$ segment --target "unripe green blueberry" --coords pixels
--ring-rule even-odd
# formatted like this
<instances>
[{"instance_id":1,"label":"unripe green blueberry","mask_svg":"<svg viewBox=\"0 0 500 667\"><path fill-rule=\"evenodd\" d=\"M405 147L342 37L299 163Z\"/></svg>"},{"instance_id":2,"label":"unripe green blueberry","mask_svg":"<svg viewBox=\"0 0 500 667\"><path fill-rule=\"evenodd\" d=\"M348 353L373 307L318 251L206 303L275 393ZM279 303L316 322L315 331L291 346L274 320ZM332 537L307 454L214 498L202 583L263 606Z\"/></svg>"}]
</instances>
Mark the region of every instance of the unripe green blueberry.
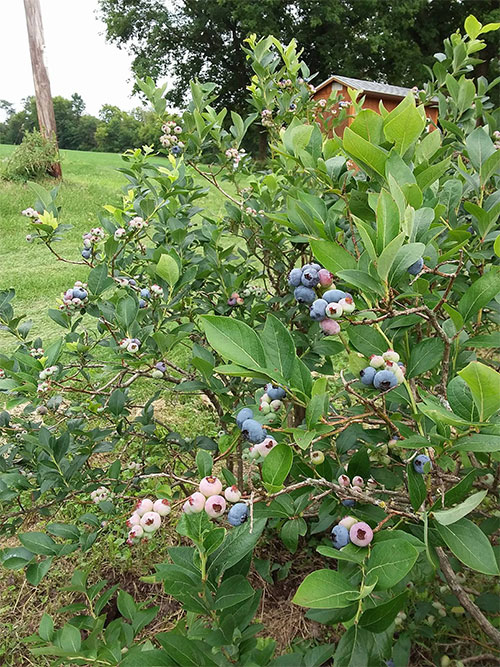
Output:
<instances>
[{"instance_id":1,"label":"unripe green blueberry","mask_svg":"<svg viewBox=\"0 0 500 667\"><path fill-rule=\"evenodd\" d=\"M324 453L320 450L316 450L311 453L311 463L314 465L319 465L323 463L325 459Z\"/></svg>"},{"instance_id":2,"label":"unripe green blueberry","mask_svg":"<svg viewBox=\"0 0 500 667\"><path fill-rule=\"evenodd\" d=\"M157 369L156 369L152 371L152 377L156 379L160 379L164 376L163 372Z\"/></svg>"}]
</instances>

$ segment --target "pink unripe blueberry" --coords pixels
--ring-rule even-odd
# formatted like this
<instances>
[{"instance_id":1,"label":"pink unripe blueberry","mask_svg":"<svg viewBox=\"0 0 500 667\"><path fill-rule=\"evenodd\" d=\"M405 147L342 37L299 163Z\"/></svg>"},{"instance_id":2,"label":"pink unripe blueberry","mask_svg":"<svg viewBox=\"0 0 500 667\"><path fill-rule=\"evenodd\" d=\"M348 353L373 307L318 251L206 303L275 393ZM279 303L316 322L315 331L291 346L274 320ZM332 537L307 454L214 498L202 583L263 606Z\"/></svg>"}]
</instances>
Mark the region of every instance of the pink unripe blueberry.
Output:
<instances>
[{"instance_id":1,"label":"pink unripe blueberry","mask_svg":"<svg viewBox=\"0 0 500 667\"><path fill-rule=\"evenodd\" d=\"M385 365L385 361L383 357L379 355L371 355L370 360L370 365L374 368L381 368Z\"/></svg>"},{"instance_id":2,"label":"pink unripe blueberry","mask_svg":"<svg viewBox=\"0 0 500 667\"><path fill-rule=\"evenodd\" d=\"M166 516L170 513L171 509L170 502L166 499L157 499L153 505L153 511L157 512L161 516Z\"/></svg>"},{"instance_id":3,"label":"pink unripe blueberry","mask_svg":"<svg viewBox=\"0 0 500 667\"><path fill-rule=\"evenodd\" d=\"M368 546L373 538L373 532L371 528L367 523L363 522L358 522L351 526L349 533L350 537L352 543L358 546L363 547Z\"/></svg>"},{"instance_id":4,"label":"pink unripe blueberry","mask_svg":"<svg viewBox=\"0 0 500 667\"><path fill-rule=\"evenodd\" d=\"M229 502L234 503L238 503L241 498L241 493L236 485L232 485L232 486L225 489L224 494L225 499Z\"/></svg>"},{"instance_id":5,"label":"pink unripe blueberry","mask_svg":"<svg viewBox=\"0 0 500 667\"><path fill-rule=\"evenodd\" d=\"M209 497L214 495L218 495L222 490L222 484L220 480L216 477L211 476L207 476L201 480L199 486L199 490L204 496Z\"/></svg>"},{"instance_id":6,"label":"pink unripe blueberry","mask_svg":"<svg viewBox=\"0 0 500 667\"><path fill-rule=\"evenodd\" d=\"M338 480L338 484L341 486L346 487L346 488L350 486L350 478L345 474L343 474L339 476Z\"/></svg>"},{"instance_id":7,"label":"pink unripe blueberry","mask_svg":"<svg viewBox=\"0 0 500 667\"><path fill-rule=\"evenodd\" d=\"M153 510L153 501L148 498L144 498L137 503L136 508L136 512L141 518L145 513L150 512Z\"/></svg>"},{"instance_id":8,"label":"pink unripe blueberry","mask_svg":"<svg viewBox=\"0 0 500 667\"><path fill-rule=\"evenodd\" d=\"M183 505L183 512L187 514L193 514L189 500L186 500L184 504Z\"/></svg>"},{"instance_id":9,"label":"pink unripe blueberry","mask_svg":"<svg viewBox=\"0 0 500 667\"><path fill-rule=\"evenodd\" d=\"M187 500L186 502L189 506L189 513L199 513L204 509L206 501L206 497L200 492L194 492Z\"/></svg>"},{"instance_id":10,"label":"pink unripe blueberry","mask_svg":"<svg viewBox=\"0 0 500 667\"><path fill-rule=\"evenodd\" d=\"M129 539L133 539L140 538L142 537L144 533L144 528L140 525L134 525L131 529L128 534Z\"/></svg>"},{"instance_id":11,"label":"pink unripe blueberry","mask_svg":"<svg viewBox=\"0 0 500 667\"><path fill-rule=\"evenodd\" d=\"M320 269L318 273L319 281L320 281L320 285L324 287L331 286L333 282L333 275L326 269Z\"/></svg>"},{"instance_id":12,"label":"pink unripe blueberry","mask_svg":"<svg viewBox=\"0 0 500 667\"><path fill-rule=\"evenodd\" d=\"M219 495L213 495L208 498L205 504L205 510L208 515L213 518L217 518L221 516L224 512L226 508L226 501L224 497Z\"/></svg>"},{"instance_id":13,"label":"pink unripe blueberry","mask_svg":"<svg viewBox=\"0 0 500 667\"><path fill-rule=\"evenodd\" d=\"M358 475L354 477L353 478L351 484L356 487L363 488L364 486L364 481L362 477Z\"/></svg>"},{"instance_id":14,"label":"pink unripe blueberry","mask_svg":"<svg viewBox=\"0 0 500 667\"><path fill-rule=\"evenodd\" d=\"M340 525L344 526L347 530L351 530L349 529L359 521L354 517L350 516L347 516L343 518L343 519L339 521L339 525Z\"/></svg>"},{"instance_id":15,"label":"pink unripe blueberry","mask_svg":"<svg viewBox=\"0 0 500 667\"><path fill-rule=\"evenodd\" d=\"M325 319L320 322L320 327L326 335L335 335L339 334L340 330L340 326L338 322L334 320L330 319Z\"/></svg>"},{"instance_id":16,"label":"pink unripe blueberry","mask_svg":"<svg viewBox=\"0 0 500 667\"><path fill-rule=\"evenodd\" d=\"M136 512L134 512L131 517L127 520L127 526L132 527L139 524L140 523L141 515Z\"/></svg>"},{"instance_id":17,"label":"pink unripe blueberry","mask_svg":"<svg viewBox=\"0 0 500 667\"><path fill-rule=\"evenodd\" d=\"M161 523L161 517L157 512L149 511L142 516L140 524L146 533L150 533L156 531L160 527Z\"/></svg>"},{"instance_id":18,"label":"pink unripe blueberry","mask_svg":"<svg viewBox=\"0 0 500 667\"><path fill-rule=\"evenodd\" d=\"M276 440L270 437L268 437L260 443L255 445L255 449L264 459L269 453L277 444Z\"/></svg>"}]
</instances>

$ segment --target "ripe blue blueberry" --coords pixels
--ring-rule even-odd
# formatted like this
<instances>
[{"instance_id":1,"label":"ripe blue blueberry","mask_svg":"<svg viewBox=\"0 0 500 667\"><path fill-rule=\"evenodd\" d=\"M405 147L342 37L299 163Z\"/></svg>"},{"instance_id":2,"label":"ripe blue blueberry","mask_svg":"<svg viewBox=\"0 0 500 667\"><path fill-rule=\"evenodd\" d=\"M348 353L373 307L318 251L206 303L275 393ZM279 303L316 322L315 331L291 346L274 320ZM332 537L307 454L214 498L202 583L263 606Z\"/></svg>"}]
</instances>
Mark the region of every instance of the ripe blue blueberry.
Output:
<instances>
[{"instance_id":1,"label":"ripe blue blueberry","mask_svg":"<svg viewBox=\"0 0 500 667\"><path fill-rule=\"evenodd\" d=\"M423 258L419 258L415 263L408 267L407 271L412 275L418 275L421 271L424 265L424 261Z\"/></svg>"},{"instance_id":2,"label":"ripe blue blueberry","mask_svg":"<svg viewBox=\"0 0 500 667\"><path fill-rule=\"evenodd\" d=\"M359 375L362 383L366 385L372 385L374 378L376 374L376 369L370 366L369 366L364 369L360 371Z\"/></svg>"},{"instance_id":3,"label":"ripe blue blueberry","mask_svg":"<svg viewBox=\"0 0 500 667\"><path fill-rule=\"evenodd\" d=\"M313 288L317 286L319 282L319 277L318 272L315 268L310 268L302 271L301 281L304 286L308 288Z\"/></svg>"},{"instance_id":4,"label":"ripe blue blueberry","mask_svg":"<svg viewBox=\"0 0 500 667\"><path fill-rule=\"evenodd\" d=\"M147 304L145 300L143 299L139 299L139 308L141 308L142 309L147 307Z\"/></svg>"},{"instance_id":5,"label":"ripe blue blueberry","mask_svg":"<svg viewBox=\"0 0 500 667\"><path fill-rule=\"evenodd\" d=\"M177 155L181 154L182 150L179 146L175 145L171 148L171 152L173 155Z\"/></svg>"},{"instance_id":6,"label":"ripe blue blueberry","mask_svg":"<svg viewBox=\"0 0 500 667\"><path fill-rule=\"evenodd\" d=\"M280 401L285 398L286 394L285 390L280 387L275 387L272 383L268 383L265 388L267 394L271 400L271 401L278 400Z\"/></svg>"},{"instance_id":7,"label":"ripe blue blueberry","mask_svg":"<svg viewBox=\"0 0 500 667\"><path fill-rule=\"evenodd\" d=\"M140 296L144 299L149 299L150 297L150 292L148 288L142 288L140 291Z\"/></svg>"},{"instance_id":8,"label":"ripe blue blueberry","mask_svg":"<svg viewBox=\"0 0 500 667\"><path fill-rule=\"evenodd\" d=\"M294 296L298 303L312 303L316 298L316 294L313 289L300 285L294 291Z\"/></svg>"},{"instance_id":9,"label":"ripe blue blueberry","mask_svg":"<svg viewBox=\"0 0 500 667\"><path fill-rule=\"evenodd\" d=\"M249 418L244 421L241 428L243 437L249 441L255 444L260 443L266 438L267 434L261 425L256 420Z\"/></svg>"},{"instance_id":10,"label":"ripe blue blueberry","mask_svg":"<svg viewBox=\"0 0 500 667\"><path fill-rule=\"evenodd\" d=\"M82 289L83 288L74 287L73 290L73 298L77 298L82 300L82 301L87 298L88 294L86 290Z\"/></svg>"},{"instance_id":11,"label":"ripe blue blueberry","mask_svg":"<svg viewBox=\"0 0 500 667\"><path fill-rule=\"evenodd\" d=\"M341 504L346 507L353 507L356 505L356 501L352 499L346 499L341 501Z\"/></svg>"},{"instance_id":12,"label":"ripe blue blueberry","mask_svg":"<svg viewBox=\"0 0 500 667\"><path fill-rule=\"evenodd\" d=\"M432 469L432 464L429 457L425 455L421 454L416 457L413 461L413 466L415 471L420 474L424 474L424 468L427 463L429 463L429 468Z\"/></svg>"},{"instance_id":13,"label":"ripe blue blueberry","mask_svg":"<svg viewBox=\"0 0 500 667\"><path fill-rule=\"evenodd\" d=\"M289 107L291 111L292 111L296 109L296 105L293 103L291 103Z\"/></svg>"},{"instance_id":14,"label":"ripe blue blueberry","mask_svg":"<svg viewBox=\"0 0 500 667\"><path fill-rule=\"evenodd\" d=\"M347 298L345 297L349 295L341 290L333 289L324 293L322 298L329 303L338 303L342 299Z\"/></svg>"},{"instance_id":15,"label":"ripe blue blueberry","mask_svg":"<svg viewBox=\"0 0 500 667\"><path fill-rule=\"evenodd\" d=\"M91 256L91 251L87 249L83 249L81 252L81 256L85 259L89 259Z\"/></svg>"},{"instance_id":16,"label":"ripe blue blueberry","mask_svg":"<svg viewBox=\"0 0 500 667\"><path fill-rule=\"evenodd\" d=\"M302 269L296 268L295 268L290 271L290 272L288 276L288 284L294 287L297 287L301 285Z\"/></svg>"},{"instance_id":17,"label":"ripe blue blueberry","mask_svg":"<svg viewBox=\"0 0 500 667\"><path fill-rule=\"evenodd\" d=\"M244 503L235 503L230 509L228 513L228 522L234 526L238 526L242 524L247 520L248 516L248 506Z\"/></svg>"},{"instance_id":18,"label":"ripe blue blueberry","mask_svg":"<svg viewBox=\"0 0 500 667\"><path fill-rule=\"evenodd\" d=\"M349 532L345 526L338 524L332 528L331 535L332 543L334 547L339 550L350 542Z\"/></svg>"},{"instance_id":19,"label":"ripe blue blueberry","mask_svg":"<svg viewBox=\"0 0 500 667\"><path fill-rule=\"evenodd\" d=\"M375 375L373 379L373 383L375 387L381 391L387 391L398 385L398 382L396 376L392 371L384 370L379 370Z\"/></svg>"},{"instance_id":20,"label":"ripe blue blueberry","mask_svg":"<svg viewBox=\"0 0 500 667\"><path fill-rule=\"evenodd\" d=\"M322 321L325 317L325 309L328 304L325 300L320 298L315 300L311 305L310 310L310 318L316 321Z\"/></svg>"},{"instance_id":21,"label":"ripe blue blueberry","mask_svg":"<svg viewBox=\"0 0 500 667\"><path fill-rule=\"evenodd\" d=\"M244 409L240 410L236 417L236 421L238 428L242 428L243 423L248 419L252 419L253 417L253 411L249 408L242 408Z\"/></svg>"}]
</instances>

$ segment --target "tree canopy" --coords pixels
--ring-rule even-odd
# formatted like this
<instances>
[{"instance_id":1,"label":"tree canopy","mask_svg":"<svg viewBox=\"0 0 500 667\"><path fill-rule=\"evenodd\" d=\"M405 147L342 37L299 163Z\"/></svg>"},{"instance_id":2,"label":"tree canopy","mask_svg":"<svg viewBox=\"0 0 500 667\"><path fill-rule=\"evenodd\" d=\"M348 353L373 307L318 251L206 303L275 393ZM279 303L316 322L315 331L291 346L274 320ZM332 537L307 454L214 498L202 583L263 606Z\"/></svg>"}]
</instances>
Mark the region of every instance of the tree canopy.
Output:
<instances>
[{"instance_id":1,"label":"tree canopy","mask_svg":"<svg viewBox=\"0 0 500 667\"><path fill-rule=\"evenodd\" d=\"M167 5L161 0L100 0L101 13L106 25L108 38L134 55L133 68L138 76L167 77L173 81L167 97L173 104L182 105L190 78L220 82L220 103L242 106L246 97L247 60L239 45L250 34L272 34L285 41L295 37L304 49L304 56L318 82L333 73L411 86L419 84L428 77L424 65L432 65L432 54L441 50L442 40L473 11L483 23L500 20L500 11L497 0L355 0L261 0L257 7L253 0L174 0ZM485 35L487 48L483 56L486 62L480 73L493 78L498 72L498 37L494 33Z\"/></svg>"}]
</instances>

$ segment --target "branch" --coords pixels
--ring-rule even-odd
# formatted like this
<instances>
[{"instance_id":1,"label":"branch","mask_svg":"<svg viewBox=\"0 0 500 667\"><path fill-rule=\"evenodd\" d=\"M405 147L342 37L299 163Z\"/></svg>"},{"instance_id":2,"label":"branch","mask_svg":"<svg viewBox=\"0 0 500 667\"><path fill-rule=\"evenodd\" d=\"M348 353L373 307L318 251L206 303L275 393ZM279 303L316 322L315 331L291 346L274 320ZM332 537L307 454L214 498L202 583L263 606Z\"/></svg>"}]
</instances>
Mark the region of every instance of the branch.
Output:
<instances>
[{"instance_id":1,"label":"branch","mask_svg":"<svg viewBox=\"0 0 500 667\"><path fill-rule=\"evenodd\" d=\"M486 634L500 647L500 631L493 626L483 614L473 601L472 602L462 587L459 582L442 547L436 547L436 552L440 563L441 569L450 588L459 600L461 604L477 623L482 630Z\"/></svg>"}]
</instances>

